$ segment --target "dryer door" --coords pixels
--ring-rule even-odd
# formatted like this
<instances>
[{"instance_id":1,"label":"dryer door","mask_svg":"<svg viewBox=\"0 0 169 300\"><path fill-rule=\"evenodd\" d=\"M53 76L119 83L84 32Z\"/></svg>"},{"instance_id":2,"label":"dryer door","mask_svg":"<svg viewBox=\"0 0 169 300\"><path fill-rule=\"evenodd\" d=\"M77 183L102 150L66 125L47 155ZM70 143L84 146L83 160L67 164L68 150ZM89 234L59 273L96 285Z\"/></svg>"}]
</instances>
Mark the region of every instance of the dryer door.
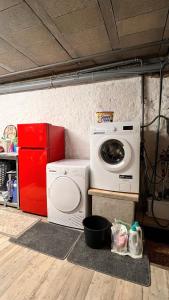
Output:
<instances>
[{"instance_id":1,"label":"dryer door","mask_svg":"<svg viewBox=\"0 0 169 300\"><path fill-rule=\"evenodd\" d=\"M70 177L64 176L60 176L56 178L55 178L50 187L49 192L50 200L55 208L61 212L70 213L76 209L79 205L81 200L81 193L79 188L77 184Z\"/></svg>"},{"instance_id":2,"label":"dryer door","mask_svg":"<svg viewBox=\"0 0 169 300\"><path fill-rule=\"evenodd\" d=\"M101 144L99 145L98 150L99 159L100 159L106 169L110 171L118 171L123 169L128 165L131 160L132 156L132 150L130 146L127 141L123 139L107 138L108 139L103 139Z\"/></svg>"}]
</instances>

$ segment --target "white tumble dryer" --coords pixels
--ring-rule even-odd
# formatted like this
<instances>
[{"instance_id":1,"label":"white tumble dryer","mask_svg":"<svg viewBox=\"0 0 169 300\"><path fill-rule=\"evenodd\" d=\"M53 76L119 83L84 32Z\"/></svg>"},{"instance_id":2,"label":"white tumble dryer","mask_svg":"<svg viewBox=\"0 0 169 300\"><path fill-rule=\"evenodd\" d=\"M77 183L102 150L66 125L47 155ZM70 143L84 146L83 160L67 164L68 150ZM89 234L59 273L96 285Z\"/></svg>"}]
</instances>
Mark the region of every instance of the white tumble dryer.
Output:
<instances>
[{"instance_id":1,"label":"white tumble dryer","mask_svg":"<svg viewBox=\"0 0 169 300\"><path fill-rule=\"evenodd\" d=\"M95 188L121 192L138 193L139 191L139 177L140 155L140 124L133 122L114 122L112 123L103 123L99 124L92 128L91 132L90 151L90 156L91 162L90 166L91 172L91 187Z\"/></svg>"},{"instance_id":2,"label":"white tumble dryer","mask_svg":"<svg viewBox=\"0 0 169 300\"><path fill-rule=\"evenodd\" d=\"M88 199L89 175L89 160L70 159L66 159L47 164L47 199L48 217L48 221L51 222L75 228L83 228L82 221L87 216L89 212Z\"/></svg>"}]
</instances>

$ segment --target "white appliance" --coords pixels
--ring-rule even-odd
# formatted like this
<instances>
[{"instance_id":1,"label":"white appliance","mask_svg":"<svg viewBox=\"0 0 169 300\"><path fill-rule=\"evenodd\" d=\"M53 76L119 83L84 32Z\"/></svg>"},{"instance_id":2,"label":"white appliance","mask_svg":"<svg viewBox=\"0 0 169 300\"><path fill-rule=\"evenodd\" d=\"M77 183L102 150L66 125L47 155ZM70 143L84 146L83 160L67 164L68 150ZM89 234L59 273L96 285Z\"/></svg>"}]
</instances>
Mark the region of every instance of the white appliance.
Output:
<instances>
[{"instance_id":1,"label":"white appliance","mask_svg":"<svg viewBox=\"0 0 169 300\"><path fill-rule=\"evenodd\" d=\"M67 159L47 164L47 198L48 218L49 222L57 223L58 224L76 228L83 228L82 222L85 217L89 214L88 199L89 175L89 160Z\"/></svg>"},{"instance_id":2,"label":"white appliance","mask_svg":"<svg viewBox=\"0 0 169 300\"><path fill-rule=\"evenodd\" d=\"M138 123L130 122L115 122L111 123L103 123L96 125L91 131L90 152L91 164L90 162L91 176L91 187L95 188L121 192L138 193L139 191L139 178L140 156L140 126Z\"/></svg>"}]
</instances>

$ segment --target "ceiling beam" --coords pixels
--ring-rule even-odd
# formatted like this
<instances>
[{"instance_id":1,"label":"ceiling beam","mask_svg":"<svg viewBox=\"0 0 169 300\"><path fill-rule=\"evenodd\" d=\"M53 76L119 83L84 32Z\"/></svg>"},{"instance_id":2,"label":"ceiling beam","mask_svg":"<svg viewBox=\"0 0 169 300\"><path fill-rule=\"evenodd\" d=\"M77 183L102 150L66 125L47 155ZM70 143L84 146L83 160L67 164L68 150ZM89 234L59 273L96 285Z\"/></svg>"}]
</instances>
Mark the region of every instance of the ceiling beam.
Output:
<instances>
[{"instance_id":1,"label":"ceiling beam","mask_svg":"<svg viewBox=\"0 0 169 300\"><path fill-rule=\"evenodd\" d=\"M65 69L66 71L67 66L71 66L76 69L75 64L77 64L77 69L83 68L84 67L82 63L86 61L86 68L91 66L91 60L94 60L103 57L103 58L109 55L113 57L114 54L119 54L132 51L134 50L143 49L149 47L158 46L162 45L163 46L169 47L169 39L161 41L153 42L151 42L146 44L133 47L129 47L124 49L118 49L110 51L87 56L85 57L78 58L60 62L54 64L37 67L26 70L14 72L10 74L1 75L0 78L0 82L6 82L4 81L10 82L13 80L22 80L26 78L29 78L47 75L53 75L57 73L56 70L59 70L59 67L64 67L65 65ZM63 72L66 72L64 69Z\"/></svg>"},{"instance_id":2,"label":"ceiling beam","mask_svg":"<svg viewBox=\"0 0 169 300\"><path fill-rule=\"evenodd\" d=\"M24 1L31 9L41 21L42 23L54 37L55 39L71 58L75 58L79 56L77 52L74 49L67 41L62 33L61 33L52 19L47 13L45 9L43 7L41 3L40 4L38 0L24 0Z\"/></svg>"},{"instance_id":3,"label":"ceiling beam","mask_svg":"<svg viewBox=\"0 0 169 300\"><path fill-rule=\"evenodd\" d=\"M118 48L119 44L119 40L118 35L116 23L114 15L114 13L112 5L111 0L98 0L98 4L100 8L101 13L104 21L107 32L110 42L112 49Z\"/></svg>"}]
</instances>

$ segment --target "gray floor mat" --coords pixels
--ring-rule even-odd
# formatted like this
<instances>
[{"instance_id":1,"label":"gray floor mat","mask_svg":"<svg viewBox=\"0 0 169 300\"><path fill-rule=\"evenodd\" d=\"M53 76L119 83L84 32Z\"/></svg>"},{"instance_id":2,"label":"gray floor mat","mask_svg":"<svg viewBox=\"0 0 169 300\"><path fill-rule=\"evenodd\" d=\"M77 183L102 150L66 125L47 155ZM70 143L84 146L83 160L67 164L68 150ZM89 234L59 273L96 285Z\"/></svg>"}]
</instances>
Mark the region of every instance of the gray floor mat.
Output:
<instances>
[{"instance_id":1,"label":"gray floor mat","mask_svg":"<svg viewBox=\"0 0 169 300\"><path fill-rule=\"evenodd\" d=\"M34 226L29 229L19 237L17 239L11 238L10 241L15 243L32 249L43 253L49 255L53 256L60 259L65 259L72 248L74 244L79 237L81 233L80 231L72 229L62 226L50 223L46 223L41 221L37 223Z\"/></svg>"},{"instance_id":2,"label":"gray floor mat","mask_svg":"<svg viewBox=\"0 0 169 300\"><path fill-rule=\"evenodd\" d=\"M104 273L111 276L120 278L138 284L145 286L150 286L150 271L149 260L146 255L141 259L133 259L128 256L122 256L115 254L111 253L110 249L93 249L88 247L85 242L84 238L84 234L82 234L72 251L68 257L68 261L96 271Z\"/></svg>"}]
</instances>

